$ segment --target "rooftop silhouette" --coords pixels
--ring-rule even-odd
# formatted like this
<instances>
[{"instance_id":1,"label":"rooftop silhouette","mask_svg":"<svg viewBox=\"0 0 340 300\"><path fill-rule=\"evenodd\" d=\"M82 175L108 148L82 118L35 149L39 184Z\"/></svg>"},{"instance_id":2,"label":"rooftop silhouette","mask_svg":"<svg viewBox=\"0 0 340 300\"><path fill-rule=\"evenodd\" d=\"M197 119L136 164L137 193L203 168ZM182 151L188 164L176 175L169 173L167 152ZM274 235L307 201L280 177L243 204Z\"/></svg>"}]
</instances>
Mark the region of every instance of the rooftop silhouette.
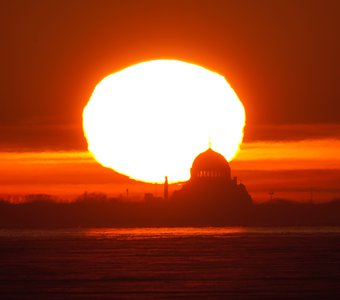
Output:
<instances>
[{"instance_id":1,"label":"rooftop silhouette","mask_svg":"<svg viewBox=\"0 0 340 300\"><path fill-rule=\"evenodd\" d=\"M245 207L252 204L252 199L243 183L238 183L236 177L231 178L231 170L228 161L220 154L210 148L200 154L194 159L191 170L191 177L189 181L185 183L181 190L174 193L171 198L174 202L185 201L196 201L211 207L215 205L218 210L224 207Z\"/></svg>"}]
</instances>

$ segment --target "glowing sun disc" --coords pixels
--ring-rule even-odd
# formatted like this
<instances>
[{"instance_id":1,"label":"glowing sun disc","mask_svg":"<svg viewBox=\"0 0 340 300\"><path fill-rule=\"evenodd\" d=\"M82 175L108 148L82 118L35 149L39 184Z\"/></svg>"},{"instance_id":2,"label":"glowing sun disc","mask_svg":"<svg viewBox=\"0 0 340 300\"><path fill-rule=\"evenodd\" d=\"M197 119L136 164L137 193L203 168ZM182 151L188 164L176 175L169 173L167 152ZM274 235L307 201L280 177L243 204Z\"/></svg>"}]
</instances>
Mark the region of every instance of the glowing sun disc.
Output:
<instances>
[{"instance_id":1,"label":"glowing sun disc","mask_svg":"<svg viewBox=\"0 0 340 300\"><path fill-rule=\"evenodd\" d=\"M223 76L196 65L176 60L155 60L137 64L106 77L97 85L90 99L83 112L83 126L88 145L88 149L99 163L116 171L138 180L149 182L164 182L164 176L168 176L170 182L189 180L191 164L197 155L208 148L208 140L212 140L212 148L230 160L236 155L243 138L243 129L245 125L245 110L238 97Z\"/></svg>"}]
</instances>

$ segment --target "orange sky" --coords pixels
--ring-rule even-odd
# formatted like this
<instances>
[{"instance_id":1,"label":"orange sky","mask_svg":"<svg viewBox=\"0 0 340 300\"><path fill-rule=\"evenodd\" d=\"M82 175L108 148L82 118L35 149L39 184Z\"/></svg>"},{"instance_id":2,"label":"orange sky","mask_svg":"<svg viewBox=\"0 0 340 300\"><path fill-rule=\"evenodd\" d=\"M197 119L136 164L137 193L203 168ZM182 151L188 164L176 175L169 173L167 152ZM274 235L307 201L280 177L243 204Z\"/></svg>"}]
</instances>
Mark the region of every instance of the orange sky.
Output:
<instances>
[{"instance_id":1,"label":"orange sky","mask_svg":"<svg viewBox=\"0 0 340 300\"><path fill-rule=\"evenodd\" d=\"M340 159L338 155L340 151L340 139L313 139L281 142L267 141L244 143L237 157L230 163L233 176L237 176L248 188L255 201L269 200L269 191L273 191L277 197L306 201L307 200L322 201L340 197ZM65 199L71 199L85 192L100 192L115 196L124 196L127 187L131 198L142 198L145 192L150 192L162 197L162 186L136 182L101 166L95 161L88 152L63 151L55 152L2 152L0 158L0 172L7 175L0 178L0 188L3 195L12 194L17 195L35 193L43 193L52 194ZM172 190L180 188L180 185L173 185Z\"/></svg>"},{"instance_id":2,"label":"orange sky","mask_svg":"<svg viewBox=\"0 0 340 300\"><path fill-rule=\"evenodd\" d=\"M71 197L89 190L125 196L125 190L129 187L131 197L140 196L145 190L161 195L162 187L132 182L127 178L100 166L86 153L87 146L82 129L82 112L95 86L107 75L139 62L155 59L177 59L197 64L217 72L225 77L243 102L246 110L247 124L241 152L231 164L233 174L241 179L257 201L267 200L269 191L275 192L274 196L302 200L328 200L340 196L339 152L340 128L340 58L340 2L336 0L318 1L303 0L295 1L278 0L244 1L214 0L208 1L186 0L142 0L111 1L57 0L31 1L0 1L0 29L2 66L0 72L0 172L0 194L48 193Z\"/></svg>"}]
</instances>

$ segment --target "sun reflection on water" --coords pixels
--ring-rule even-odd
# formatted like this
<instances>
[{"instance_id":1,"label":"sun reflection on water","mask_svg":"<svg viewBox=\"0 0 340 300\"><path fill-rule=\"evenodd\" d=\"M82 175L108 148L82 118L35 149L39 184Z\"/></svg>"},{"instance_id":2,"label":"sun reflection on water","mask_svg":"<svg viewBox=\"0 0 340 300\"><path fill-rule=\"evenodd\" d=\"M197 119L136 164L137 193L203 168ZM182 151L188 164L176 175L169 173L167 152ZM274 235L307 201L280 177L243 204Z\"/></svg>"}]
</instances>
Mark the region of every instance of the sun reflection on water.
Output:
<instances>
[{"instance_id":1,"label":"sun reflection on water","mask_svg":"<svg viewBox=\"0 0 340 300\"><path fill-rule=\"evenodd\" d=\"M84 234L89 237L100 238L114 238L128 240L159 238L188 237L205 236L210 237L227 236L231 236L248 232L247 228L243 227L166 227L162 228L109 228L87 229Z\"/></svg>"},{"instance_id":2,"label":"sun reflection on water","mask_svg":"<svg viewBox=\"0 0 340 300\"><path fill-rule=\"evenodd\" d=\"M256 237L285 236L331 236L333 235L340 236L340 226L331 227L323 226L321 227L183 227L127 228L85 228L51 229L0 229L0 239L41 240L61 240L94 239L138 240L149 239L186 238L230 238L258 236Z\"/></svg>"}]
</instances>

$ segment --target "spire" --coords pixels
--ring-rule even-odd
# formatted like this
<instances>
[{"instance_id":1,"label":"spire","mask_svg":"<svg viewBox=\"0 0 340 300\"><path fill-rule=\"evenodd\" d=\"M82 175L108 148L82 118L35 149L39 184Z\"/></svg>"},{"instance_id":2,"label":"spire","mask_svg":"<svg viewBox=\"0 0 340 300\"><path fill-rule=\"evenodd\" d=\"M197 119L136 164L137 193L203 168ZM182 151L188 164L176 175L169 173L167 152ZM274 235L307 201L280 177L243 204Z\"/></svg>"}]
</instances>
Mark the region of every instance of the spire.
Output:
<instances>
[{"instance_id":1,"label":"spire","mask_svg":"<svg viewBox=\"0 0 340 300\"><path fill-rule=\"evenodd\" d=\"M168 178L169 177L165 176L164 189L164 200L168 200Z\"/></svg>"}]
</instances>

